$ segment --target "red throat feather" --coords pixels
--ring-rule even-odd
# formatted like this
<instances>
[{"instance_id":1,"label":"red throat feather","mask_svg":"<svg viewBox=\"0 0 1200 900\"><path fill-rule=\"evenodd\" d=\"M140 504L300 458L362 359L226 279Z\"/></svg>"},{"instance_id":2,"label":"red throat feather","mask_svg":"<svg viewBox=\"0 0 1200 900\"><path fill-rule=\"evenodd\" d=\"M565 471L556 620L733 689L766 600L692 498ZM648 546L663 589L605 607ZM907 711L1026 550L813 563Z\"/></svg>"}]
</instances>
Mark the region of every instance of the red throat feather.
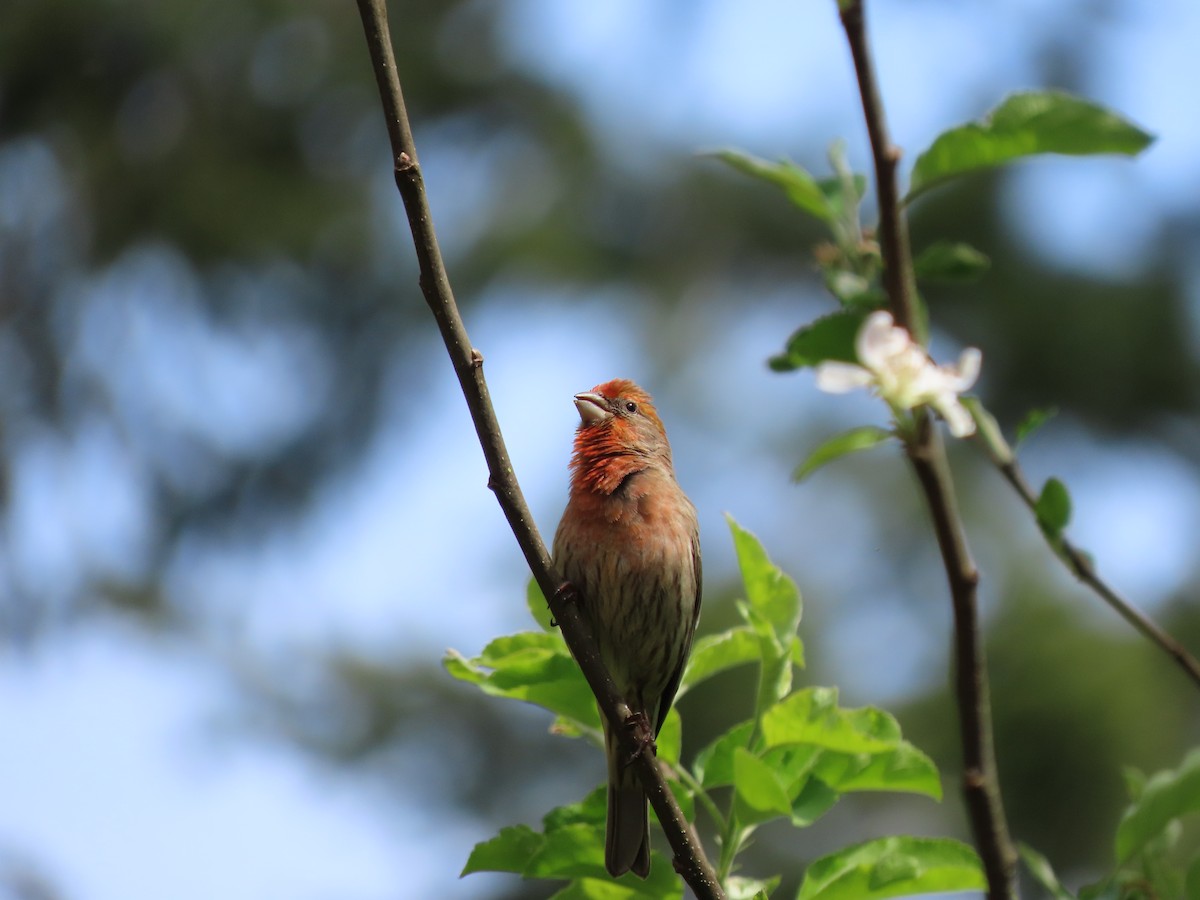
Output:
<instances>
[{"instance_id":1,"label":"red throat feather","mask_svg":"<svg viewBox=\"0 0 1200 900\"><path fill-rule=\"evenodd\" d=\"M646 457L639 445L641 441L632 423L618 416L598 423L582 425L577 429L571 466L573 490L605 494L610 494L631 474L647 467ZM638 406L639 414L653 423L660 435L665 435L665 430L649 395L631 380L615 379L593 387L591 392L602 396L609 400L633 400Z\"/></svg>"}]
</instances>

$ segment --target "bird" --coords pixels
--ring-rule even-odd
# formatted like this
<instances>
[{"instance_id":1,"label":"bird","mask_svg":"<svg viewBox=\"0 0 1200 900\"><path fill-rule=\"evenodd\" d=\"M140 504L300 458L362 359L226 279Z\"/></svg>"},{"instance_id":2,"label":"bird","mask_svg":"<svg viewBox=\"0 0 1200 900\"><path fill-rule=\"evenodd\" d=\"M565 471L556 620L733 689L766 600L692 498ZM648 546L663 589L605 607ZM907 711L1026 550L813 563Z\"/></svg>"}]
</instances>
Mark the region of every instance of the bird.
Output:
<instances>
[{"instance_id":1,"label":"bird","mask_svg":"<svg viewBox=\"0 0 1200 900\"><path fill-rule=\"evenodd\" d=\"M698 514L676 480L669 441L650 395L629 379L615 379L573 396L580 419L571 456L569 499L553 540L552 559L560 575L576 589L607 671L636 718L641 715L657 737L674 699L689 654L701 606L702 578ZM650 867L647 797L627 754L621 751L613 728L602 714L608 774L605 867L614 878L630 871L645 879Z\"/></svg>"}]
</instances>

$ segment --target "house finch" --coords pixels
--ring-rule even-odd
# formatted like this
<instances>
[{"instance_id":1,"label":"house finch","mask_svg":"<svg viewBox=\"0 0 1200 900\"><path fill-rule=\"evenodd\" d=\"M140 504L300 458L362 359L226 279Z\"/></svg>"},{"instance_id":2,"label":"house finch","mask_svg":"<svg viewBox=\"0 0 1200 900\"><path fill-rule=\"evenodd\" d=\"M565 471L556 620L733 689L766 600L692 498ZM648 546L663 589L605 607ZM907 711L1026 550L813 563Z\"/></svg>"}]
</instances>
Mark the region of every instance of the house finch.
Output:
<instances>
[{"instance_id":1,"label":"house finch","mask_svg":"<svg viewBox=\"0 0 1200 900\"><path fill-rule=\"evenodd\" d=\"M701 561L696 510L676 482L668 439L649 395L630 380L613 380L573 397L581 419L574 442L569 500L553 542L553 559L560 573L577 588L606 668L634 714L644 716L658 734L674 698L692 642L701 600ZM622 755L612 729L603 715L608 769L608 800L605 865L614 878L630 870L644 878L649 870L648 800L627 755Z\"/></svg>"}]
</instances>

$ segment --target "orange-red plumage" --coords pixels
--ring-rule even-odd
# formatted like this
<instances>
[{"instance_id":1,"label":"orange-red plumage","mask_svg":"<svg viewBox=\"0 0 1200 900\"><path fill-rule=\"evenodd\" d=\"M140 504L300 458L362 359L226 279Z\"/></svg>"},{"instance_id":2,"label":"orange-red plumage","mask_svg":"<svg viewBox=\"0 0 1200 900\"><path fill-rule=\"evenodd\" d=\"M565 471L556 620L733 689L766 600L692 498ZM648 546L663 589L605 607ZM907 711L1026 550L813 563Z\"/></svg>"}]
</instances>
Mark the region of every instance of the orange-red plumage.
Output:
<instances>
[{"instance_id":1,"label":"orange-red plumage","mask_svg":"<svg viewBox=\"0 0 1200 900\"><path fill-rule=\"evenodd\" d=\"M649 395L630 380L616 379L574 397L581 421L576 433L569 500L554 540L553 558L562 575L577 587L608 671L632 710L645 715L657 734L671 705L689 652L700 607L701 567L696 511L675 480L670 448L663 426ZM605 721L609 779L606 868L615 876L631 870L645 878L649 868L648 818L644 790L620 753Z\"/></svg>"}]
</instances>

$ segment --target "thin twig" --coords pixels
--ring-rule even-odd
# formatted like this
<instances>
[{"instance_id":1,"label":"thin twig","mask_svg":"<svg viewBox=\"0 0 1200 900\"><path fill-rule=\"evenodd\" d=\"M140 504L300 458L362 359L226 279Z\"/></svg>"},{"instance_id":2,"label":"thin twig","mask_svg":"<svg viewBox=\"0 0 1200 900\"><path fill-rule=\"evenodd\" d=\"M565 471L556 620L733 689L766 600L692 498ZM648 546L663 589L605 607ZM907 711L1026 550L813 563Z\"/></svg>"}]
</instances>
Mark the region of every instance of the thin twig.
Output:
<instances>
[{"instance_id":1,"label":"thin twig","mask_svg":"<svg viewBox=\"0 0 1200 900\"><path fill-rule=\"evenodd\" d=\"M1059 557L1077 579L1107 603L1133 627L1173 659L1196 684L1200 686L1200 662L1179 642L1121 595L1099 576L1089 555L1063 535L1050 543ZM1005 462L992 454L993 462L1031 511L1036 514L1038 499L1014 457Z\"/></svg>"},{"instance_id":2,"label":"thin twig","mask_svg":"<svg viewBox=\"0 0 1200 900\"><path fill-rule=\"evenodd\" d=\"M864 20L864 10L862 0L839 0L841 19L848 38L863 105L876 176L876 185L879 208L879 238L884 261L883 280L895 323L912 333L917 323L913 298L913 277L906 220L901 210L896 174L901 151L890 142L882 102L874 72Z\"/></svg>"},{"instance_id":3,"label":"thin twig","mask_svg":"<svg viewBox=\"0 0 1200 900\"><path fill-rule=\"evenodd\" d=\"M613 729L634 765L675 855L675 867L700 900L721 900L725 897L698 839L676 801L653 754L636 752L652 737L647 730L623 727L632 714L604 667L573 587L564 583L552 567L550 556L537 530L514 473L484 379L481 354L471 344L457 308L437 242L392 50L385 0L357 0L393 150L396 184L403 200L419 262L421 290L435 318L463 391L489 470L489 487L493 490L535 578L549 602L554 618Z\"/></svg>"},{"instance_id":4,"label":"thin twig","mask_svg":"<svg viewBox=\"0 0 1200 900\"><path fill-rule=\"evenodd\" d=\"M927 410L917 410L915 434L906 442L907 453L924 493L929 508L947 576L954 613L955 683L963 757L963 792L975 842L987 875L989 900L1008 900L1015 895L1016 852L1010 839L1002 805L994 755L988 680L978 623L977 594L979 574L969 552L942 441ZM912 263L906 223L900 206L896 174L900 152L890 141L865 29L863 0L839 0L839 11L854 62L874 163L880 218L880 244L884 268L883 279L894 320L911 332L918 325L914 312Z\"/></svg>"}]
</instances>

